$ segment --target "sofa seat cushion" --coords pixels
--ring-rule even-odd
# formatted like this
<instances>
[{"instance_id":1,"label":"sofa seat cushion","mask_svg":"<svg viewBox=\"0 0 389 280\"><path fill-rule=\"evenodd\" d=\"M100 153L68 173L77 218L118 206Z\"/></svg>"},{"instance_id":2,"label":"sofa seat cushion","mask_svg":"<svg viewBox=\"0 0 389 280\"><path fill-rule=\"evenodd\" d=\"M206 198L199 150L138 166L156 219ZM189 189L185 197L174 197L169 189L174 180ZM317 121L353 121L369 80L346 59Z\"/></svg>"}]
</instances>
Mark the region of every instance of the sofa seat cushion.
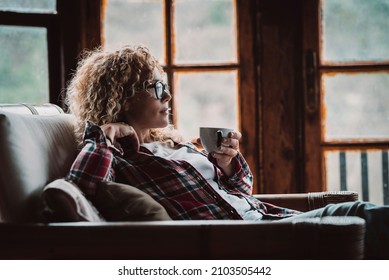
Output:
<instances>
[{"instance_id":1,"label":"sofa seat cushion","mask_svg":"<svg viewBox=\"0 0 389 280\"><path fill-rule=\"evenodd\" d=\"M69 169L75 157L76 151L76 144L73 130L74 126L74 119L71 115L65 114L50 115L49 116L17 114L5 111L0 109L0 153L1 157L0 164L0 215L3 221L13 222L20 221L36 221L40 219L39 212L40 195L43 187L48 183L58 178L65 176Z\"/></svg>"},{"instance_id":2,"label":"sofa seat cushion","mask_svg":"<svg viewBox=\"0 0 389 280\"><path fill-rule=\"evenodd\" d=\"M107 221L146 221L167 220L171 220L170 217L162 205L161 205L146 193L130 185L113 182L100 182L98 187L94 204Z\"/></svg>"}]
</instances>

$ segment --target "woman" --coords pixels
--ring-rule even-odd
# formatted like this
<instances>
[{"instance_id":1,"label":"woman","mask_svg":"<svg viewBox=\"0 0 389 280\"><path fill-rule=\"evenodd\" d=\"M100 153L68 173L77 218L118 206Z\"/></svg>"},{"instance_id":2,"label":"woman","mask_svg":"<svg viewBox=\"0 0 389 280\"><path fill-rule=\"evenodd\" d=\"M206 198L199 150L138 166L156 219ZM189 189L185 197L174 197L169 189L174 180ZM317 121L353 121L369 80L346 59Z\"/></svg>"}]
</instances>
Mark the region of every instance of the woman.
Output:
<instances>
[{"instance_id":1,"label":"woman","mask_svg":"<svg viewBox=\"0 0 389 280\"><path fill-rule=\"evenodd\" d=\"M241 133L234 131L223 139L222 154L208 154L196 148L193 143L185 142L169 125L169 102L171 98L162 68L158 62L145 47L139 46L133 47L127 46L111 53L98 50L89 53L80 63L67 91L67 101L70 111L78 119L77 135L84 140L84 146L75 161L67 177L82 189L92 202L96 194L97 184L102 181L114 181L131 185L147 193L164 207L172 219L213 219L278 220L283 218L294 219L301 216L316 217L329 215L356 216L364 218L367 223L367 237L368 254L374 254L378 247L374 239L379 238L383 247L388 250L389 224L389 210L385 207L377 207L371 204L360 202L332 205L312 212L304 213L263 203L252 196L252 175L246 162L238 150Z\"/></svg>"},{"instance_id":2,"label":"woman","mask_svg":"<svg viewBox=\"0 0 389 280\"><path fill-rule=\"evenodd\" d=\"M141 46L131 47L127 46L115 52L106 52L99 50L89 53L80 63L67 91L67 101L71 113L75 115L78 122L77 135L84 138L85 145L78 156L67 178L79 186L92 202L96 193L97 185L100 181L114 181L132 185L149 194L165 208L172 219L251 219L276 218L293 215L296 211L266 205L251 196L252 186L252 175L246 162L238 151L241 135L238 131L223 139L222 154L207 155L193 144L186 142L169 126L169 102L171 98L162 68L158 62L149 52L147 48Z\"/></svg>"}]
</instances>

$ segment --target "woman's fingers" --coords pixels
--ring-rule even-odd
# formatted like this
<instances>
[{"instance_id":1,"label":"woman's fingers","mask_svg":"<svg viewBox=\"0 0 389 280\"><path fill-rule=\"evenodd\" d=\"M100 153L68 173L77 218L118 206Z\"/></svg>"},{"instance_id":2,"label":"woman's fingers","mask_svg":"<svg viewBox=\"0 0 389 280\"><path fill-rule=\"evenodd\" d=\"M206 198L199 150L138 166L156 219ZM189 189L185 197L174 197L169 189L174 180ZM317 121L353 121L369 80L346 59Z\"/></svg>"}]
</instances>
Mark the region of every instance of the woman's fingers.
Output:
<instances>
[{"instance_id":1,"label":"woman's fingers","mask_svg":"<svg viewBox=\"0 0 389 280\"><path fill-rule=\"evenodd\" d=\"M239 141L237 139L229 138L223 138L222 145L223 146L228 147L234 149L238 149L239 147Z\"/></svg>"},{"instance_id":2,"label":"woman's fingers","mask_svg":"<svg viewBox=\"0 0 389 280\"><path fill-rule=\"evenodd\" d=\"M219 148L222 153L215 153L212 155L216 158L218 158L223 159L223 158L227 159L227 158L231 159L235 157L238 153L237 149L235 149L228 147L222 146Z\"/></svg>"},{"instance_id":3,"label":"woman's fingers","mask_svg":"<svg viewBox=\"0 0 389 280\"><path fill-rule=\"evenodd\" d=\"M232 149L238 150L239 148L239 144L241 137L242 136L240 132L235 131L228 133L228 137L224 137L222 141L222 146L228 147Z\"/></svg>"},{"instance_id":4,"label":"woman's fingers","mask_svg":"<svg viewBox=\"0 0 389 280\"><path fill-rule=\"evenodd\" d=\"M242 136L241 132L237 131L233 131L229 133L228 137L234 139L240 140Z\"/></svg>"},{"instance_id":5,"label":"woman's fingers","mask_svg":"<svg viewBox=\"0 0 389 280\"><path fill-rule=\"evenodd\" d=\"M140 146L139 140L136 132L133 127L127 124L123 123L108 123L110 124L105 124L101 126L102 129L105 135L109 137L112 141L114 145L118 147L120 146L117 141L117 138L122 138L128 136L131 142L131 144L134 150L137 151L139 150Z\"/></svg>"}]
</instances>

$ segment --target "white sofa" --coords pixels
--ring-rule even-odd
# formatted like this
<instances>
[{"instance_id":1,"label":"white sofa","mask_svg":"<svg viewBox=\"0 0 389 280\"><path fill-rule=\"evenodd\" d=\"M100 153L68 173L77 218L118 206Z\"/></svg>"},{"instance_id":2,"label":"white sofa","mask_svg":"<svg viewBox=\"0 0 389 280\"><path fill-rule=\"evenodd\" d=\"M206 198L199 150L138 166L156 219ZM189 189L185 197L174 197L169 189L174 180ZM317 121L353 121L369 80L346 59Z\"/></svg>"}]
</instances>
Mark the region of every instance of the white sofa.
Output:
<instances>
[{"instance_id":1,"label":"white sofa","mask_svg":"<svg viewBox=\"0 0 389 280\"><path fill-rule=\"evenodd\" d=\"M145 194L134 187L112 183L102 187L111 200L108 209L91 204L77 187L62 180L69 169L77 153L73 131L73 118L53 104L40 105L0 104L0 259L50 259L54 258L69 259L247 259L359 259L364 257L364 235L365 225L363 220L355 217L344 218L330 217L323 219L304 219L294 222L204 221L172 221L162 207ZM273 195L257 195L260 199L305 211L331 203L357 199L357 193L328 193Z\"/></svg>"}]
</instances>

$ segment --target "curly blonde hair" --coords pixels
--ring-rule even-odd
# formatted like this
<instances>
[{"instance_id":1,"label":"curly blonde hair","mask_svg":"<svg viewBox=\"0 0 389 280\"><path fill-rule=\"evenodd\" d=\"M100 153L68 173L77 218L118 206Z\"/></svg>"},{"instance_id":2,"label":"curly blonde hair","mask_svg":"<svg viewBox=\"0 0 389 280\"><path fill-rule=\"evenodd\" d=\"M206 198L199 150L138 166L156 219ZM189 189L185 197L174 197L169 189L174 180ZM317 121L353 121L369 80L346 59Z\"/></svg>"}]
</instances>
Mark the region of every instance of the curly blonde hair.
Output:
<instances>
[{"instance_id":1,"label":"curly blonde hair","mask_svg":"<svg viewBox=\"0 0 389 280\"><path fill-rule=\"evenodd\" d=\"M87 52L83 53L76 70L67 88L65 101L68 107L70 113L76 117L76 136L81 141L87 120L91 121L99 125L124 121L124 110L123 106L126 100L133 98L142 86L145 81L152 79L155 67L163 74L163 70L157 59L151 55L148 48L144 46L139 45L137 46L125 46L118 50L110 52L104 50L100 48ZM164 138L164 133L154 129L151 133L152 138Z\"/></svg>"}]
</instances>

